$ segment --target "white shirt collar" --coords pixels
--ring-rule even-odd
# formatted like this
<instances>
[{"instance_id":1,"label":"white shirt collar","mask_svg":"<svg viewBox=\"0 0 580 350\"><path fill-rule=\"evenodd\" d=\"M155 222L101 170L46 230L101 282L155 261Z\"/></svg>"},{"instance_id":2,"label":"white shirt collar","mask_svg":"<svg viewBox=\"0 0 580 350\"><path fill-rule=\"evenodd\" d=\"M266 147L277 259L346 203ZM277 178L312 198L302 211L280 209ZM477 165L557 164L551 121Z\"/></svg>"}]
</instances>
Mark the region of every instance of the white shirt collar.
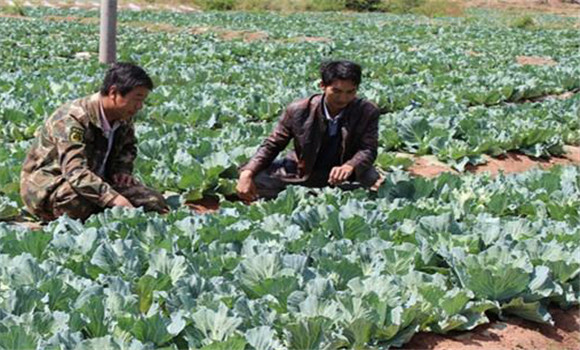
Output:
<instances>
[{"instance_id":1,"label":"white shirt collar","mask_svg":"<svg viewBox=\"0 0 580 350\"><path fill-rule=\"evenodd\" d=\"M103 105L102 101L99 102L100 114L100 118L104 134L107 135L112 131L116 130L119 125L117 122L114 122L112 127L110 124L105 114Z\"/></svg>"},{"instance_id":2,"label":"white shirt collar","mask_svg":"<svg viewBox=\"0 0 580 350\"><path fill-rule=\"evenodd\" d=\"M328 109L326 101L326 97L324 95L323 100L323 109L326 119L330 121L336 121L340 119L342 117L344 109L339 112L334 118L331 117L329 112Z\"/></svg>"}]
</instances>

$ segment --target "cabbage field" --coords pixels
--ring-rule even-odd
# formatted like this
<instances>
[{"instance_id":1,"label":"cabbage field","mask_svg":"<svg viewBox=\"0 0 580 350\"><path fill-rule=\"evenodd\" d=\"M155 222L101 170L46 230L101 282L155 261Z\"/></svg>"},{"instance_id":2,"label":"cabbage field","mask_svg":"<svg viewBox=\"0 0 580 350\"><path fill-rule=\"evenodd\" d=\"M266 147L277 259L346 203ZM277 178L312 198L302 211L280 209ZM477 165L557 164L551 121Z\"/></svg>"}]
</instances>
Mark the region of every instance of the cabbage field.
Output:
<instances>
[{"instance_id":1,"label":"cabbage field","mask_svg":"<svg viewBox=\"0 0 580 350\"><path fill-rule=\"evenodd\" d=\"M401 166L396 152L435 156L459 171L485 161L483 155L500 156L514 150L535 157L561 156L564 145L580 145L580 31L573 20L555 16L538 16L536 29L511 27L509 18L481 10L463 18L431 18L382 14L327 13L323 14L120 12L119 60L131 60L145 67L157 85L136 121L140 150L135 172L144 183L167 192L173 211L165 216L115 207L83 223L63 217L34 232L7 222L21 214L19 170L35 130L60 104L96 91L107 67L97 63L98 12L29 7L26 18L0 17L0 221L0 256L0 348L13 349L322 349L383 349L404 344L419 331L439 332L470 330L494 317L515 316L542 323L553 323L548 306L568 308L580 303L580 166L570 166L505 175L444 174L432 179L412 177ZM246 205L224 199L233 193L239 165L248 159L271 129L287 103L317 91L319 62L331 58L346 58L362 63L364 70L360 94L378 103L381 109L378 167L387 173L378 193L290 187L275 200ZM214 195L222 199L219 212L203 215L193 213L183 203Z\"/></svg>"}]
</instances>

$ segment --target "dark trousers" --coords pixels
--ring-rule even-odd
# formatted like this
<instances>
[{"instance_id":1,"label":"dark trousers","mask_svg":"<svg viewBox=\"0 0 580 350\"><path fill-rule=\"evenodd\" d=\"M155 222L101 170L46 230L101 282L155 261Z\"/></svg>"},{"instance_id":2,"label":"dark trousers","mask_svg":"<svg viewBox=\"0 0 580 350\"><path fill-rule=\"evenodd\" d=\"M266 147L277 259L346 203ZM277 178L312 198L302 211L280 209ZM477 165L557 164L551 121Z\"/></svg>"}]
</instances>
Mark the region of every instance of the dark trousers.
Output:
<instances>
[{"instance_id":1,"label":"dark trousers","mask_svg":"<svg viewBox=\"0 0 580 350\"><path fill-rule=\"evenodd\" d=\"M329 186L328 179L331 171L314 171L306 181L296 183L284 180L296 172L297 167L294 160L288 158L276 159L267 169L258 173L254 178L254 181L259 197L269 199L274 198L290 184L314 188L319 188ZM350 179L337 187L349 190L362 187L369 188L374 185L380 176L375 168L372 167L358 175L355 171Z\"/></svg>"}]
</instances>

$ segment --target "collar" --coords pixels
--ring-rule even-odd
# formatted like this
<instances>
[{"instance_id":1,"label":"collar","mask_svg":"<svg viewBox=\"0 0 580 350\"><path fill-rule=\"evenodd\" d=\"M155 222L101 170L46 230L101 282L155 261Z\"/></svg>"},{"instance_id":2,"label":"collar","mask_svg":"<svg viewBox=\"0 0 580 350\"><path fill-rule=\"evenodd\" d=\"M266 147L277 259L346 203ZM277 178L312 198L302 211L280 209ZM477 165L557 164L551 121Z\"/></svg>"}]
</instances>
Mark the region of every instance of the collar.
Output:
<instances>
[{"instance_id":1,"label":"collar","mask_svg":"<svg viewBox=\"0 0 580 350\"><path fill-rule=\"evenodd\" d=\"M103 129L101 116L100 109L100 93L96 93L89 96L86 104L89 117L91 123L98 127L98 128Z\"/></svg>"},{"instance_id":2,"label":"collar","mask_svg":"<svg viewBox=\"0 0 580 350\"><path fill-rule=\"evenodd\" d=\"M110 132L111 130L111 126L106 117L103 106L102 100L100 100L99 103L100 115L100 119L102 127L103 132L106 134Z\"/></svg>"},{"instance_id":3,"label":"collar","mask_svg":"<svg viewBox=\"0 0 580 350\"><path fill-rule=\"evenodd\" d=\"M113 132L120 126L119 122L115 121L112 126L110 124L108 120L104 111L102 100L99 100L99 109L100 111L99 116L103 132L106 135L110 134L113 130Z\"/></svg>"},{"instance_id":4,"label":"collar","mask_svg":"<svg viewBox=\"0 0 580 350\"><path fill-rule=\"evenodd\" d=\"M325 98L325 95L323 95L322 100L323 110L325 118L329 121L334 122L339 120L343 115L344 109L339 112L334 118L331 117L329 112L328 109Z\"/></svg>"}]
</instances>

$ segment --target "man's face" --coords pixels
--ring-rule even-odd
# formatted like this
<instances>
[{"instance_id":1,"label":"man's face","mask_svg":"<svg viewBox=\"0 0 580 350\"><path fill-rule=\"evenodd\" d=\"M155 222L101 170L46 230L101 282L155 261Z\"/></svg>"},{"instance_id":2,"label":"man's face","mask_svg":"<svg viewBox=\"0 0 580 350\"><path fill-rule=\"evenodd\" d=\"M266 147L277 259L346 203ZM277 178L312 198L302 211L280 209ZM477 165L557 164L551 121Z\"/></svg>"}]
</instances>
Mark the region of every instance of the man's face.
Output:
<instances>
[{"instance_id":1,"label":"man's face","mask_svg":"<svg viewBox=\"0 0 580 350\"><path fill-rule=\"evenodd\" d=\"M126 121L132 118L138 111L142 109L143 104L149 93L149 90L145 87L140 86L133 89L128 93L124 97L117 91L113 88L108 96L112 99L114 105L116 118L114 119L121 121Z\"/></svg>"},{"instance_id":2,"label":"man's face","mask_svg":"<svg viewBox=\"0 0 580 350\"><path fill-rule=\"evenodd\" d=\"M325 95L325 100L327 105L332 111L337 112L343 109L351 102L356 98L357 88L358 88L352 81L348 80L342 80L336 79L329 85L325 85L321 81L320 86L323 91Z\"/></svg>"}]
</instances>

